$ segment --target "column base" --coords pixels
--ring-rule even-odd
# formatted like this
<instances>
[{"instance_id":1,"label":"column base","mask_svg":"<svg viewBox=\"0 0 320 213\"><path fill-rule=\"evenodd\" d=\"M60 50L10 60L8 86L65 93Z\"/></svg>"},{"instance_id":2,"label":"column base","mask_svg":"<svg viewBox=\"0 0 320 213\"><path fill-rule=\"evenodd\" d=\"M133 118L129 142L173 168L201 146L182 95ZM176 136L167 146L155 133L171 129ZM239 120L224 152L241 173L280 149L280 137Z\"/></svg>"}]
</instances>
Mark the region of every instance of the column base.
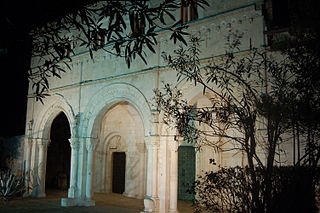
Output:
<instances>
[{"instance_id":1,"label":"column base","mask_svg":"<svg viewBox=\"0 0 320 213\"><path fill-rule=\"evenodd\" d=\"M22 197L25 198L32 197L31 194L32 193L26 192L24 193L23 193Z\"/></svg>"},{"instance_id":2,"label":"column base","mask_svg":"<svg viewBox=\"0 0 320 213\"><path fill-rule=\"evenodd\" d=\"M84 199L86 200L74 198L62 198L61 201L61 206L65 207L76 206L84 206L88 207L91 206L95 206L95 202L96 201L92 200Z\"/></svg>"},{"instance_id":3,"label":"column base","mask_svg":"<svg viewBox=\"0 0 320 213\"><path fill-rule=\"evenodd\" d=\"M75 198L76 196L76 190L77 192L76 187L73 186L69 188L68 191L68 197L71 198Z\"/></svg>"},{"instance_id":4,"label":"column base","mask_svg":"<svg viewBox=\"0 0 320 213\"><path fill-rule=\"evenodd\" d=\"M88 206L86 207L91 206L95 206L95 201L93 200L84 200L82 201L81 202L82 206Z\"/></svg>"},{"instance_id":5,"label":"column base","mask_svg":"<svg viewBox=\"0 0 320 213\"><path fill-rule=\"evenodd\" d=\"M61 206L63 207L76 206L77 202L76 203L76 199L72 198L61 198Z\"/></svg>"},{"instance_id":6,"label":"column base","mask_svg":"<svg viewBox=\"0 0 320 213\"><path fill-rule=\"evenodd\" d=\"M150 197L146 197L144 200L144 210L140 212L143 213L156 213L158 212L158 208L156 207L158 207L157 203L158 199L156 198Z\"/></svg>"},{"instance_id":7,"label":"column base","mask_svg":"<svg viewBox=\"0 0 320 213\"><path fill-rule=\"evenodd\" d=\"M167 213L179 213L179 211L177 210L169 210L169 212Z\"/></svg>"},{"instance_id":8,"label":"column base","mask_svg":"<svg viewBox=\"0 0 320 213\"><path fill-rule=\"evenodd\" d=\"M36 196L39 198L43 198L46 197L46 194L44 193L40 193Z\"/></svg>"}]
</instances>

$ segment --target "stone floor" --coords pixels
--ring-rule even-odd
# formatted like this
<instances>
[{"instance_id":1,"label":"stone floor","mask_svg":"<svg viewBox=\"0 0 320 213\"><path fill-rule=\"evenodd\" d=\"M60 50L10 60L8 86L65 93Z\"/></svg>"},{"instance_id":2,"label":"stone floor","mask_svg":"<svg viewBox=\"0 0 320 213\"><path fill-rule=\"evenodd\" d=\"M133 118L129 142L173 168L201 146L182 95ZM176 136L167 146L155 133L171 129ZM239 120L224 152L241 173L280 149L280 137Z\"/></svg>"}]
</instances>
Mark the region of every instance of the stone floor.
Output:
<instances>
[{"instance_id":1,"label":"stone floor","mask_svg":"<svg viewBox=\"0 0 320 213\"><path fill-rule=\"evenodd\" d=\"M60 207L60 197L66 197L66 192L56 191L51 191L47 193L47 198L16 198L8 202L0 201L0 213L66 213L139 213L143 208L143 200L125 197L119 194L94 193L94 199L96 202L96 206L92 207ZM193 208L191 207L191 203L183 202L179 201L178 203L179 213L193 213Z\"/></svg>"}]
</instances>

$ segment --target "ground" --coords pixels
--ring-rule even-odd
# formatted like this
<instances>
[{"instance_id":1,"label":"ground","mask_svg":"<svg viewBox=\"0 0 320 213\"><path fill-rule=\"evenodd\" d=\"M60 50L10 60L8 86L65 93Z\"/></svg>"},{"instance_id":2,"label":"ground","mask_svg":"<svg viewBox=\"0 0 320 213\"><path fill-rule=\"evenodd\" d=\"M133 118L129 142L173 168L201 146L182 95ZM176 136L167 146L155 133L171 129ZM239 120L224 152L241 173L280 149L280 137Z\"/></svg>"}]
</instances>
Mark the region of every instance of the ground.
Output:
<instances>
[{"instance_id":1,"label":"ground","mask_svg":"<svg viewBox=\"0 0 320 213\"><path fill-rule=\"evenodd\" d=\"M66 197L66 192L56 191L51 191L46 198L14 198L13 200L5 202L3 200L0 204L0 212L7 213L44 213L42 212L51 213L139 213L143 208L143 200L125 197L119 194L94 193L94 199L96 202L96 206L92 207L60 207L60 197ZM191 207L191 203L183 202L178 201L179 212L184 213L193 213L193 208Z\"/></svg>"}]
</instances>

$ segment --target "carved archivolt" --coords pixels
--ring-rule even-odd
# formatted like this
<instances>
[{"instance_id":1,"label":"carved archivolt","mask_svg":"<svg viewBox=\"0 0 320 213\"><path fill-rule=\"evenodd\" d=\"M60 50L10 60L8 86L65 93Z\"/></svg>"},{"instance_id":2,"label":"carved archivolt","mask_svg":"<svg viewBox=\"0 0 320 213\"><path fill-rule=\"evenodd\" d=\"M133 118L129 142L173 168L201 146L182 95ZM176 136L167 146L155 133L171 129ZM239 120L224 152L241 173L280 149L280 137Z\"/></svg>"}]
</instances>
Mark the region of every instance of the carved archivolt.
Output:
<instances>
[{"instance_id":1,"label":"carved archivolt","mask_svg":"<svg viewBox=\"0 0 320 213\"><path fill-rule=\"evenodd\" d=\"M79 134L85 137L97 137L98 132L97 126L99 122L99 118L102 118L104 113L113 105L118 102L126 101L133 105L137 110L143 121L146 136L153 132L151 122L151 110L149 105L144 95L135 87L129 84L123 83L112 83L101 89L92 97L85 109L85 111L80 122Z\"/></svg>"},{"instance_id":2,"label":"carved archivolt","mask_svg":"<svg viewBox=\"0 0 320 213\"><path fill-rule=\"evenodd\" d=\"M59 94L54 94L53 96L47 97L45 102L39 113L38 113L32 118L34 119L33 138L37 138L48 139L51 125L54 119L59 113L63 112L66 116L69 122L71 131L71 135L75 135L73 125L75 125L75 116L73 110L71 106L63 96Z\"/></svg>"}]
</instances>

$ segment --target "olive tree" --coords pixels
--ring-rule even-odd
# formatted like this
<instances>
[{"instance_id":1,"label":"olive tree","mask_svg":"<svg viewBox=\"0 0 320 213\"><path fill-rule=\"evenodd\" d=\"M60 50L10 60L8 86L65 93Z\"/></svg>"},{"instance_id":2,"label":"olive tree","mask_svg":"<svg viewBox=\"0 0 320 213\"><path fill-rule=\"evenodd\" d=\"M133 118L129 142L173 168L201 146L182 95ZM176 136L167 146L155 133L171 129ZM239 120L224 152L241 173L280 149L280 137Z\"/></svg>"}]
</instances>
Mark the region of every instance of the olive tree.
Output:
<instances>
[{"instance_id":1,"label":"olive tree","mask_svg":"<svg viewBox=\"0 0 320 213\"><path fill-rule=\"evenodd\" d=\"M247 168L239 173L238 170L217 173L211 177L215 177L219 174L228 179L225 174L238 173L228 180L237 180L244 184L240 191L244 193L235 192L235 197L228 196L229 212L273 212L276 200L272 198L279 189L275 188L276 175L275 168L278 157L285 154L279 147L284 141L289 140L292 129L292 118L299 119L299 122L303 122L301 109L293 109L296 104L305 98L312 101L319 103L319 99L315 96L312 98L298 88L301 83L306 86L319 88L317 83L307 82L302 83L300 78L301 72L294 62L291 55L274 52L264 49L252 49L244 54L237 52L241 35L236 33L231 33L228 37L228 47L225 55L213 59L207 64L202 64L200 60L199 38L191 37L189 46L185 48L181 47L170 55L164 54L164 58L172 68L176 71L178 79L183 79L203 88L203 93L211 93L215 97L211 99L211 105L207 107L194 107L184 100L182 91L166 83L162 89L155 90L155 105L164 115L163 122L177 129L179 134L187 141L196 141L197 146L209 145L220 151L224 151L221 144L232 144L234 150L238 150L244 153L247 160ZM306 148L305 155L313 159L313 168L318 167L320 154L319 135L313 134L313 139ZM219 208L223 213L225 205L221 201L221 197L226 195L220 191L212 204L216 212ZM305 121L312 126L313 133L318 132L319 128L314 126L315 122ZM208 173L203 181L207 182L212 180ZM198 201L199 210L202 204L207 207L205 202ZM301 156L299 162L306 162ZM315 112L319 113L319 108L314 108ZM238 187L230 187L234 190L240 189ZM201 188L207 193L208 188ZM240 202L245 197L245 204ZM297 118L298 111L301 116ZM195 123L199 125L189 125ZM263 151L263 155L258 153ZM198 184L198 189L202 186Z\"/></svg>"},{"instance_id":2,"label":"olive tree","mask_svg":"<svg viewBox=\"0 0 320 213\"><path fill-rule=\"evenodd\" d=\"M128 67L137 56L147 63L145 50L149 49L152 53L156 52L154 46L157 45L157 36L159 31L168 29L171 33L170 39L175 43L179 41L186 44L184 36L188 34L184 31L188 25L180 20L176 20L175 14L177 9L190 6L199 7L209 6L206 0L186 0L182 1L178 0L164 0L160 1L138 0L106 0L104 1L94 1L90 4L86 4L80 7L76 10L72 10L68 13L56 17L53 21L38 25L33 28L30 33L33 48L32 57L38 60L38 64L36 68L29 71L29 78L32 82L35 90L37 100L45 97L45 93L49 88L48 76L54 76L60 78L60 73L70 69L68 63L79 46L84 46L89 52L92 59L93 53L100 49L117 56L123 57Z\"/></svg>"}]
</instances>

